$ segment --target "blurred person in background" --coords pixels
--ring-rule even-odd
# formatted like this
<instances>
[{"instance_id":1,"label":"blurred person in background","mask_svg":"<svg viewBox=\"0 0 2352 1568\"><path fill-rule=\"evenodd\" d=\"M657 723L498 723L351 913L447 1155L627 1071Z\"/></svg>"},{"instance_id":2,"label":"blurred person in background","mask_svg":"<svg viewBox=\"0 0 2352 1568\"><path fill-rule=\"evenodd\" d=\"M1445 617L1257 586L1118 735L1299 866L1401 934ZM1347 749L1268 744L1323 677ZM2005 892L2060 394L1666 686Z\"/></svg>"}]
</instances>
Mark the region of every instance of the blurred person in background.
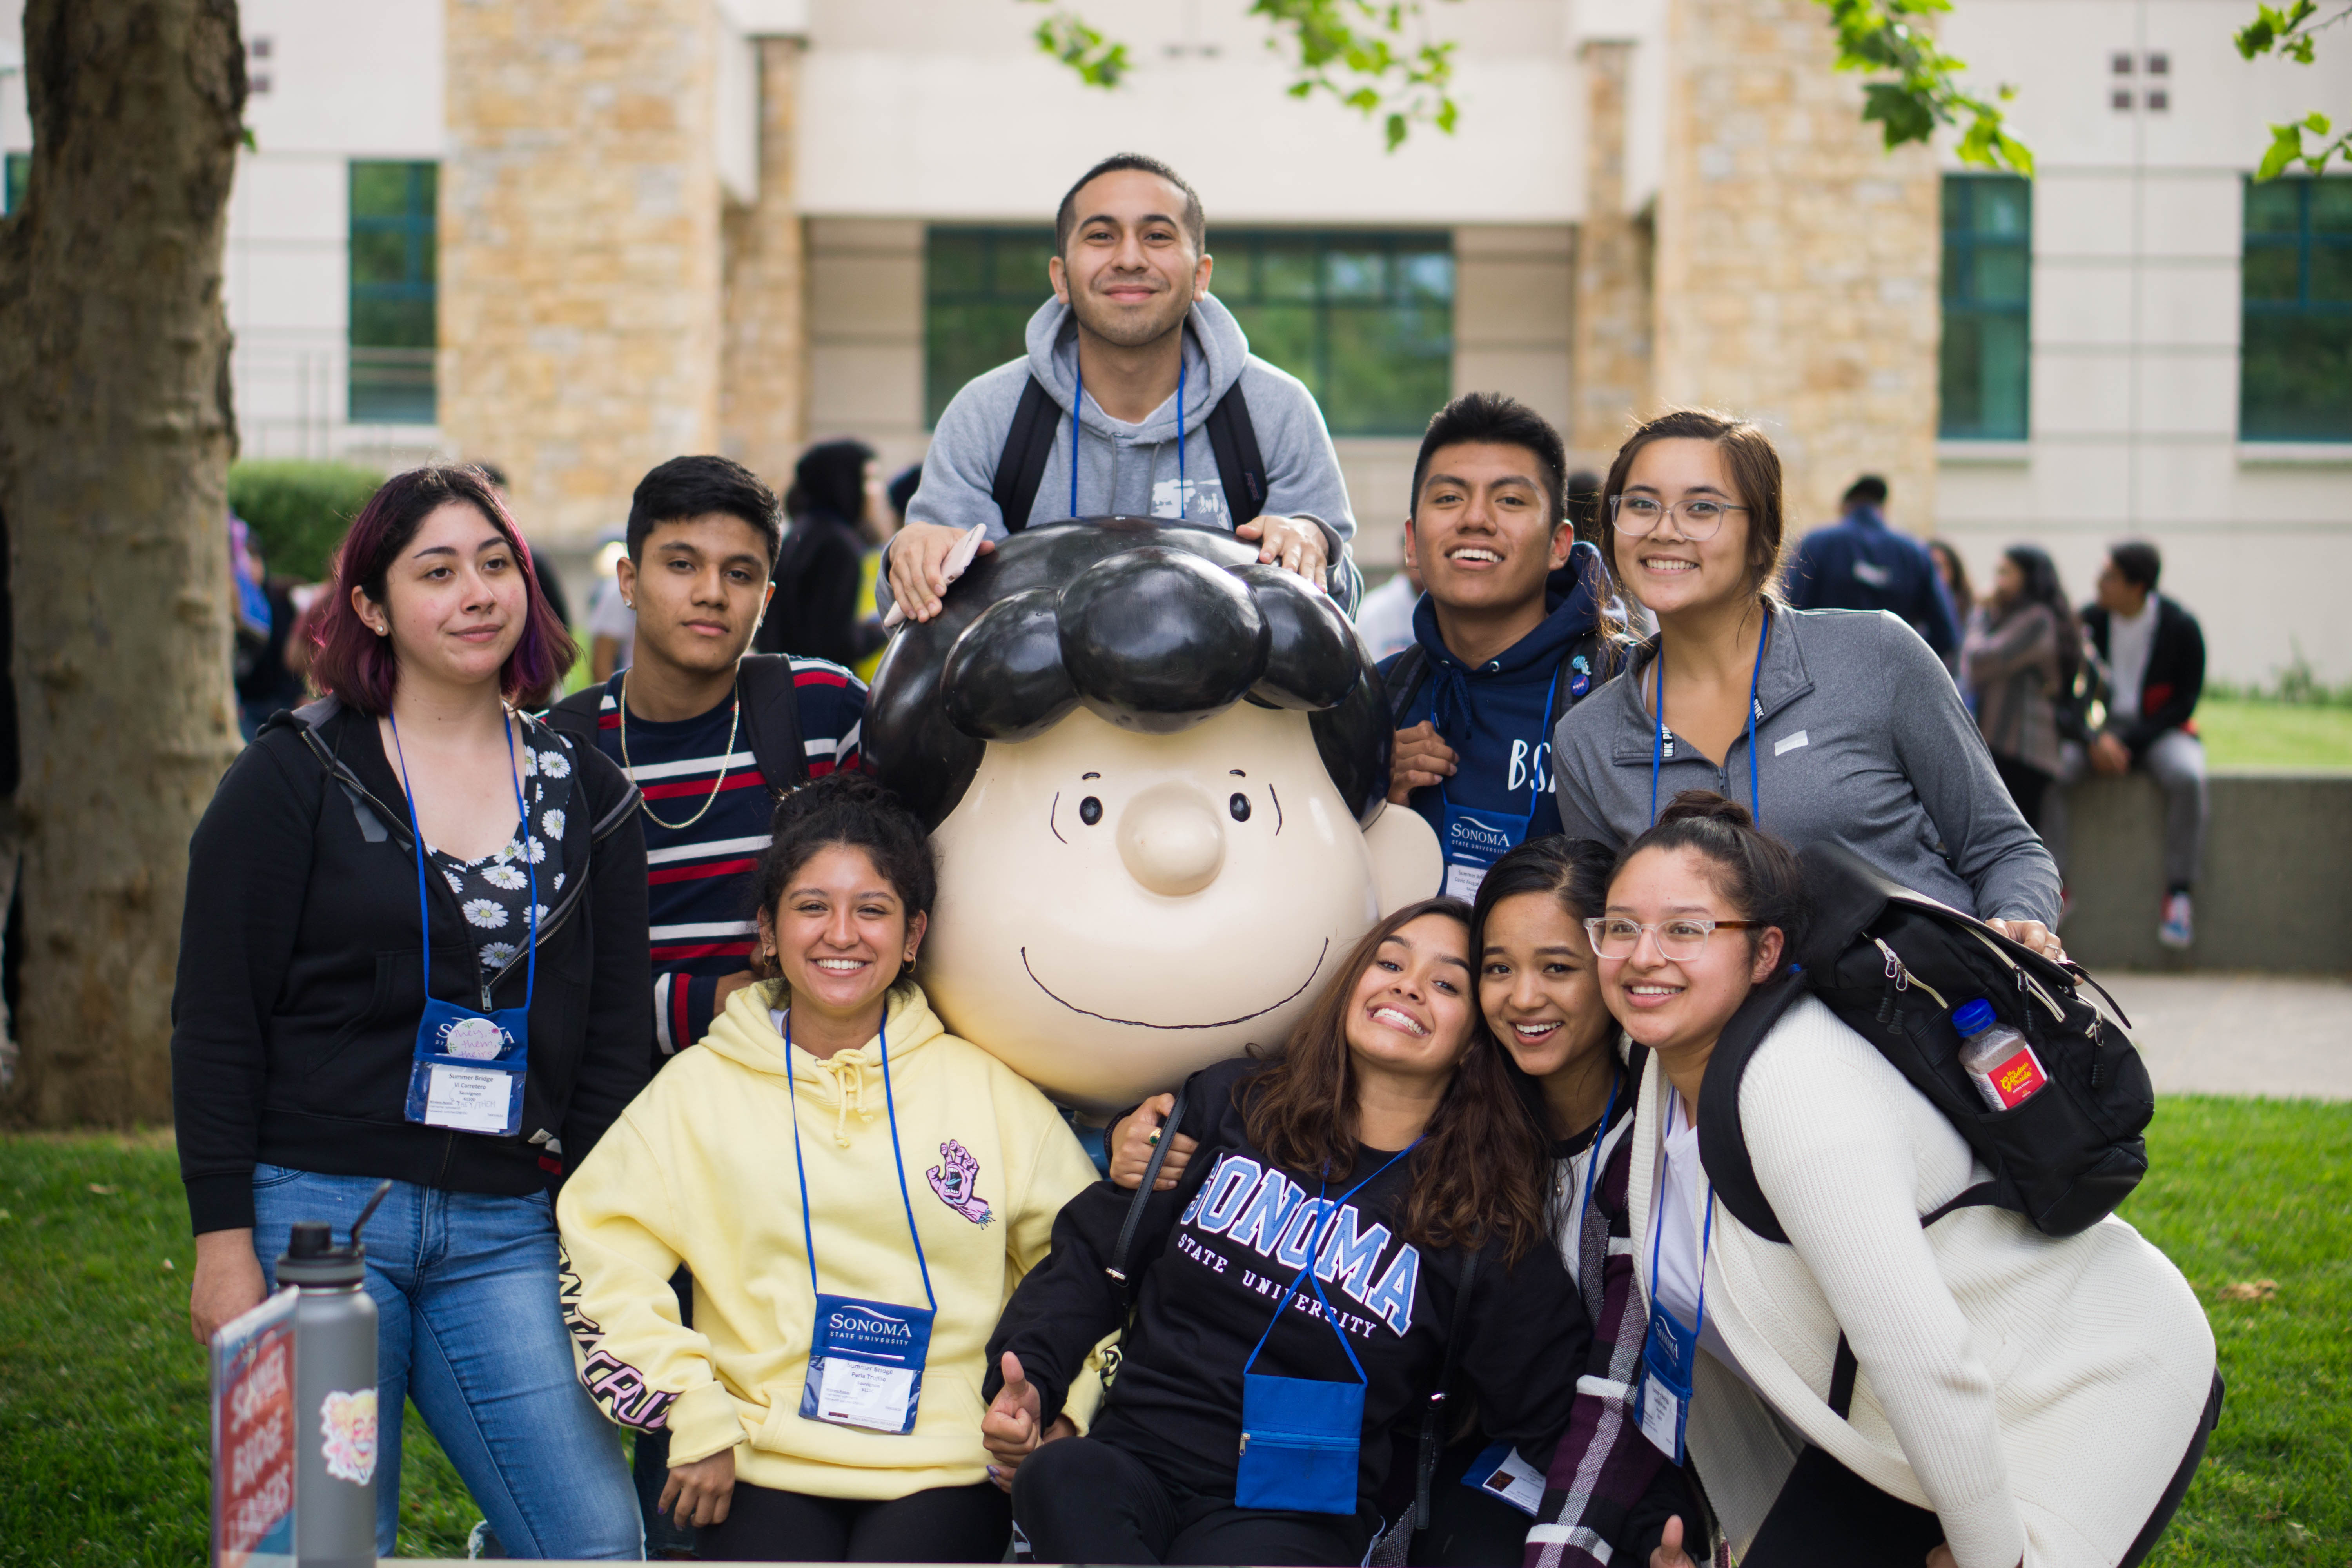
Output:
<instances>
[{"instance_id":1,"label":"blurred person in background","mask_svg":"<svg viewBox=\"0 0 2352 1568\"><path fill-rule=\"evenodd\" d=\"M1911 624L1948 668L1958 651L1961 635L1951 604L1926 546L1887 527L1884 513L1889 492L1884 478L1864 474L1844 492L1841 521L1804 536L1787 575L1790 607L1801 610L1841 608L1891 611Z\"/></svg>"},{"instance_id":2,"label":"blurred person in background","mask_svg":"<svg viewBox=\"0 0 2352 1568\"><path fill-rule=\"evenodd\" d=\"M862 637L874 639L875 647L853 667L859 679L870 682L879 666L887 640L881 634L877 593L887 542L906 522L908 510L921 479L921 466L918 464L903 468L885 488L886 507L871 510L873 521L865 531L871 542L863 553L856 611Z\"/></svg>"},{"instance_id":3,"label":"blurred person in background","mask_svg":"<svg viewBox=\"0 0 2352 1568\"><path fill-rule=\"evenodd\" d=\"M2029 543L2007 549L1995 570L1991 593L1970 616L1959 659L1965 688L1977 693L1978 721L1997 771L2028 824L2040 822L2047 787L2063 768L2057 710L2063 695L2072 691L2083 661L2082 629L2064 595L2055 565L2044 551Z\"/></svg>"},{"instance_id":4,"label":"blurred person in background","mask_svg":"<svg viewBox=\"0 0 2352 1568\"><path fill-rule=\"evenodd\" d=\"M568 632L574 625L567 594L551 563L535 560L542 596ZM476 461L473 465L488 478L511 512L513 505L508 477L500 466L486 461Z\"/></svg>"},{"instance_id":5,"label":"blurred person in background","mask_svg":"<svg viewBox=\"0 0 2352 1568\"><path fill-rule=\"evenodd\" d=\"M1414 643L1413 611L1424 590L1410 540L1409 528L1398 571L1384 583L1366 594L1358 607L1355 618L1356 629L1377 664L1402 651Z\"/></svg>"},{"instance_id":6,"label":"blurred person in background","mask_svg":"<svg viewBox=\"0 0 2352 1568\"><path fill-rule=\"evenodd\" d=\"M1579 469L1569 474L1567 481L1567 504L1569 520L1574 528L1577 541L1599 543L1603 479L1601 475L1588 469Z\"/></svg>"},{"instance_id":7,"label":"blurred person in background","mask_svg":"<svg viewBox=\"0 0 2352 1568\"><path fill-rule=\"evenodd\" d=\"M1927 542L1927 552L1951 605L1957 623L1965 630L1977 604L1964 563L1954 546L1940 538ZM1959 684L1964 699L1974 710L1975 697L1961 668L1958 649L1947 661Z\"/></svg>"},{"instance_id":8,"label":"blurred person in background","mask_svg":"<svg viewBox=\"0 0 2352 1568\"><path fill-rule=\"evenodd\" d=\"M2081 613L2087 639L2107 672L2110 689L2104 724L2092 735L2078 763L2072 752L2045 814L2044 835L2063 870L2068 838L2064 787L2079 777L2084 767L2112 776L2141 768L2154 778L2167 796L2164 866L2166 887L2158 937L2168 948L2187 949L2193 943L2192 891L2199 874L2209 813L2205 757L2192 720L2204 680L2205 646L2198 619L2175 601L2155 592L2162 566L2159 550L2146 541L2129 540L2114 544L2096 581L2096 600Z\"/></svg>"},{"instance_id":9,"label":"blurred person in background","mask_svg":"<svg viewBox=\"0 0 2352 1568\"><path fill-rule=\"evenodd\" d=\"M876 453L862 440L840 439L812 446L800 458L784 505L790 521L775 570L775 591L753 645L758 651L823 658L848 668L882 646L878 624L861 624L858 605L866 538L861 531L874 515Z\"/></svg>"},{"instance_id":10,"label":"blurred person in background","mask_svg":"<svg viewBox=\"0 0 2352 1568\"><path fill-rule=\"evenodd\" d=\"M616 578L618 563L626 556L625 530L611 529L599 535L595 568L595 584L591 595L587 626L590 636L590 669L592 683L602 684L632 662L635 628L635 614Z\"/></svg>"}]
</instances>

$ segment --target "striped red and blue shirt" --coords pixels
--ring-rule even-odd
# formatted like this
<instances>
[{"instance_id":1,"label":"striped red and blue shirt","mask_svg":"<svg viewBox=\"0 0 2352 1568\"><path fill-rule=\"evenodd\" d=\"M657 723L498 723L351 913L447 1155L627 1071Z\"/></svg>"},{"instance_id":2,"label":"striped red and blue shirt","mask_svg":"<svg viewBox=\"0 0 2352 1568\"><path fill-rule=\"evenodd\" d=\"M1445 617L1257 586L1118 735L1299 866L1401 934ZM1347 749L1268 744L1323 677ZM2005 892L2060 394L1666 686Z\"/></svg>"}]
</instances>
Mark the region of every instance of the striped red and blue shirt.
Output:
<instances>
[{"instance_id":1,"label":"striped red and blue shirt","mask_svg":"<svg viewBox=\"0 0 2352 1568\"><path fill-rule=\"evenodd\" d=\"M735 722L734 698L693 719L664 723L629 716L625 759L619 697L623 677L617 674L606 684L599 710L598 743L644 793L655 1038L663 1058L698 1041L711 1026L718 980L748 968L756 940L752 873L769 840L773 804L745 730ZM794 657L791 662L809 777L856 767L866 687L845 668L827 661Z\"/></svg>"}]
</instances>

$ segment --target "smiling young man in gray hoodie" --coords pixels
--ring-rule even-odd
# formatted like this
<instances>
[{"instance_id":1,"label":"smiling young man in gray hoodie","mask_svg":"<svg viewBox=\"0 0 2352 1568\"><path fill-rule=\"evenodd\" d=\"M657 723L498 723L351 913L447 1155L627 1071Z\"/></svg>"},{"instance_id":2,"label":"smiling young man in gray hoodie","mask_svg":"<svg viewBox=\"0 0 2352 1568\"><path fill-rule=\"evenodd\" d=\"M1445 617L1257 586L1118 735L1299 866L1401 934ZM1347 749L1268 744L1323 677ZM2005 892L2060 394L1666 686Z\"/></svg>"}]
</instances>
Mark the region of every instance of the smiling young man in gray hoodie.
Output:
<instances>
[{"instance_id":1,"label":"smiling young man in gray hoodie","mask_svg":"<svg viewBox=\"0 0 2352 1568\"><path fill-rule=\"evenodd\" d=\"M1150 516L1227 530L1260 546L1260 558L1318 582L1352 610L1360 581L1348 549L1356 529L1334 448L1314 397L1297 378L1252 355L1238 322L1208 291L1212 270L1200 198L1171 168L1139 154L1118 154L1094 166L1066 194L1056 215L1056 254L1048 266L1053 292L1027 325L1027 354L967 383L941 415L905 526L890 542L877 598L884 608L895 600L917 621L938 613L948 552L977 523L992 542L1021 527L1082 516Z\"/></svg>"}]
</instances>

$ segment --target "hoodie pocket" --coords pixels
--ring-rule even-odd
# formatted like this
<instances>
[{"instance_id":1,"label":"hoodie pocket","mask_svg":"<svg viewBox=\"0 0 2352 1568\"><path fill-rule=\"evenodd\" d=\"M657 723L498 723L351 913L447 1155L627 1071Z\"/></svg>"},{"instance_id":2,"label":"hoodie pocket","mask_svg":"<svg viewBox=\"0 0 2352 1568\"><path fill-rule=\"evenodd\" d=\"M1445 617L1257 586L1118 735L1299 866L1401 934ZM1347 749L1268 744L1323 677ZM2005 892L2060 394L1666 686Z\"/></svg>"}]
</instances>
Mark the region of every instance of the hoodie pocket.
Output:
<instances>
[{"instance_id":1,"label":"hoodie pocket","mask_svg":"<svg viewBox=\"0 0 2352 1568\"><path fill-rule=\"evenodd\" d=\"M347 1117L365 1105L370 1079L382 1071L382 1065L367 1059L377 1053L353 1050L355 1045L393 1013L404 974L414 982L421 963L421 952L378 952L369 999L362 1011L342 1025L303 1065L303 1100L307 1109Z\"/></svg>"}]
</instances>

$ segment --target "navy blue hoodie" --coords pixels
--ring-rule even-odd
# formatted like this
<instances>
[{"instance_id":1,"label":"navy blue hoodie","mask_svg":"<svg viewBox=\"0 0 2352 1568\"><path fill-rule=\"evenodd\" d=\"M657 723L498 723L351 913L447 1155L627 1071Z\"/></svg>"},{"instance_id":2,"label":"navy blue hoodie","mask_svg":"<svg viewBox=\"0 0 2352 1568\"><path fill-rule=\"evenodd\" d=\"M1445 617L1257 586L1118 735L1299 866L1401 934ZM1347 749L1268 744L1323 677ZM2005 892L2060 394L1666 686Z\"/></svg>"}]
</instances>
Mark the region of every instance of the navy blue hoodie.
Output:
<instances>
[{"instance_id":1,"label":"navy blue hoodie","mask_svg":"<svg viewBox=\"0 0 2352 1568\"><path fill-rule=\"evenodd\" d=\"M1414 609L1413 629L1425 662L1425 678L1393 721L1399 731L1433 718L1437 732L1457 754L1457 773L1443 785L1414 790L1407 799L1444 842L1444 803L1517 816L1534 808L1526 838L1560 832L1549 759L1549 711L1566 712L1582 694L1573 689L1580 674L1587 675L1586 692L1598 688L1604 678L1598 667L1597 602L1591 584L1598 572L1598 551L1580 542L1567 566L1552 574L1547 592L1548 616L1542 624L1496 658L1473 668L1446 648L1437 626L1433 603L1425 592ZM1588 669L1566 671L1555 703L1551 696L1554 678L1570 657L1585 658ZM1381 663L1385 677L1412 649Z\"/></svg>"}]
</instances>

